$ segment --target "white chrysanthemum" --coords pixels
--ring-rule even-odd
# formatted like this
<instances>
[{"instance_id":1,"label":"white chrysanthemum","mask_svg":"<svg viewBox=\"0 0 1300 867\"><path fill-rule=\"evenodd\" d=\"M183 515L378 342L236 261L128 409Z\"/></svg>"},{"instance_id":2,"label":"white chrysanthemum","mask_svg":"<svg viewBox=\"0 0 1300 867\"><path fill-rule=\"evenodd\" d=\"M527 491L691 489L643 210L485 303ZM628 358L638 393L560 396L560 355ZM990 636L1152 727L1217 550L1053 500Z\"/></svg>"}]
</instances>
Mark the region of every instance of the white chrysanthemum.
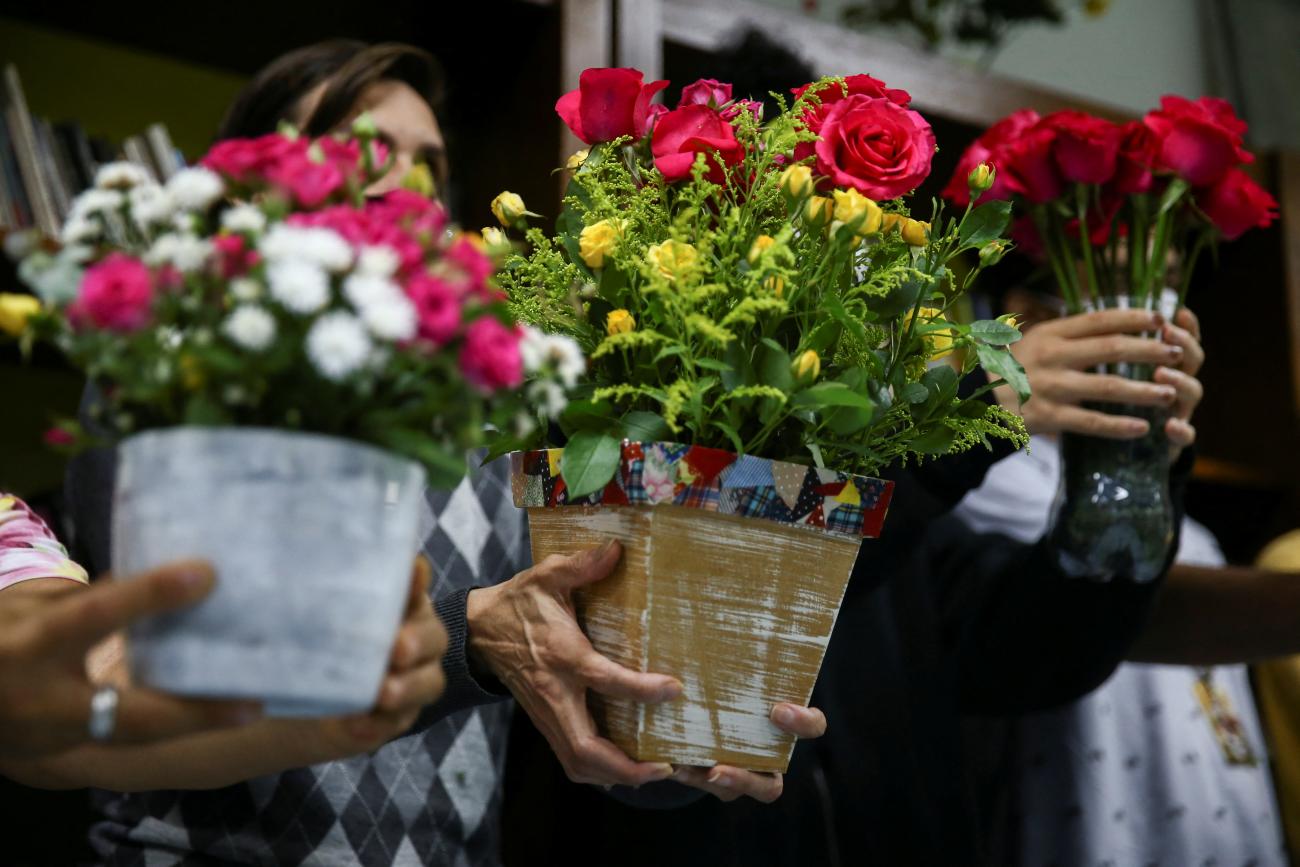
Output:
<instances>
[{"instance_id":1,"label":"white chrysanthemum","mask_svg":"<svg viewBox=\"0 0 1300 867\"><path fill-rule=\"evenodd\" d=\"M156 338L160 347L168 351L174 351L180 348L183 341L181 330L174 326L160 326L156 331Z\"/></svg>"},{"instance_id":2,"label":"white chrysanthemum","mask_svg":"<svg viewBox=\"0 0 1300 867\"><path fill-rule=\"evenodd\" d=\"M211 241L188 234L168 233L157 238L144 257L146 263L155 266L169 264L183 273L191 273L204 267L213 253L213 246Z\"/></svg>"},{"instance_id":3,"label":"white chrysanthemum","mask_svg":"<svg viewBox=\"0 0 1300 867\"><path fill-rule=\"evenodd\" d=\"M259 233L264 230L267 222L266 216L260 208L250 204L240 204L223 211L221 218L221 226L229 232L248 233Z\"/></svg>"},{"instance_id":4,"label":"white chrysanthemum","mask_svg":"<svg viewBox=\"0 0 1300 867\"><path fill-rule=\"evenodd\" d=\"M355 273L348 276L343 283L343 293L345 298L359 311L367 305L394 295L403 295L400 287L393 281L380 276L360 273Z\"/></svg>"},{"instance_id":5,"label":"white chrysanthemum","mask_svg":"<svg viewBox=\"0 0 1300 867\"><path fill-rule=\"evenodd\" d=\"M259 243L259 249L268 260L298 259L312 262L330 271L341 272L349 269L353 260L353 249L343 237L333 230L322 227L293 226L279 222L271 228Z\"/></svg>"},{"instance_id":6,"label":"white chrysanthemum","mask_svg":"<svg viewBox=\"0 0 1300 867\"><path fill-rule=\"evenodd\" d=\"M59 239L63 245L73 245L96 240L100 237L102 230L102 224L96 220L74 215L67 220L61 229Z\"/></svg>"},{"instance_id":7,"label":"white chrysanthemum","mask_svg":"<svg viewBox=\"0 0 1300 867\"><path fill-rule=\"evenodd\" d=\"M222 327L224 334L235 344L245 349L256 352L264 350L274 341L276 334L276 325L274 317L264 308L254 305L244 304L235 308L226 319Z\"/></svg>"},{"instance_id":8,"label":"white chrysanthemum","mask_svg":"<svg viewBox=\"0 0 1300 867\"><path fill-rule=\"evenodd\" d=\"M95 175L94 186L103 189L126 189L152 182L150 174L140 165L127 161L115 161L100 166Z\"/></svg>"},{"instance_id":9,"label":"white chrysanthemum","mask_svg":"<svg viewBox=\"0 0 1300 867\"><path fill-rule=\"evenodd\" d=\"M125 200L123 195L120 191L95 188L90 188L77 195L72 201L70 209L70 218L82 217L87 218L97 214L113 212L120 208Z\"/></svg>"},{"instance_id":10,"label":"white chrysanthemum","mask_svg":"<svg viewBox=\"0 0 1300 867\"><path fill-rule=\"evenodd\" d=\"M138 226L143 229L168 222L176 210L169 194L161 186L151 183L145 183L131 189L128 194L128 199L132 216Z\"/></svg>"},{"instance_id":11,"label":"white chrysanthemum","mask_svg":"<svg viewBox=\"0 0 1300 867\"><path fill-rule=\"evenodd\" d=\"M215 203L224 194L224 185L220 177L214 172L201 166L183 168L169 179L166 186L167 191L178 208L188 211L205 211Z\"/></svg>"},{"instance_id":12,"label":"white chrysanthemum","mask_svg":"<svg viewBox=\"0 0 1300 867\"><path fill-rule=\"evenodd\" d=\"M322 309L329 301L329 282L327 273L314 263L297 259L288 259L272 263L267 270L267 279L271 296L289 310L302 315L312 314Z\"/></svg>"},{"instance_id":13,"label":"white chrysanthemum","mask_svg":"<svg viewBox=\"0 0 1300 867\"><path fill-rule=\"evenodd\" d=\"M230 280L228 291L231 297L239 301L254 301L262 296L262 287L255 278L241 277Z\"/></svg>"},{"instance_id":14,"label":"white chrysanthemum","mask_svg":"<svg viewBox=\"0 0 1300 867\"><path fill-rule=\"evenodd\" d=\"M372 349L372 343L362 323L357 317L343 311L334 311L321 316L312 326L307 335L306 347L309 358L319 373L327 379L334 381L342 380L365 365Z\"/></svg>"},{"instance_id":15,"label":"white chrysanthemum","mask_svg":"<svg viewBox=\"0 0 1300 867\"><path fill-rule=\"evenodd\" d=\"M359 273L382 277L390 277L397 272L400 263L400 256L390 245L368 245L361 248L357 258L356 269Z\"/></svg>"},{"instance_id":16,"label":"white chrysanthemum","mask_svg":"<svg viewBox=\"0 0 1300 867\"><path fill-rule=\"evenodd\" d=\"M531 384L528 389L529 399L549 418L557 418L567 406L568 402L566 390L559 384L549 380L540 380Z\"/></svg>"},{"instance_id":17,"label":"white chrysanthemum","mask_svg":"<svg viewBox=\"0 0 1300 867\"><path fill-rule=\"evenodd\" d=\"M414 338L418 325L418 315L414 304L404 295L399 292L394 294L378 298L359 308L360 315L365 324L375 336L385 340L396 341L404 341Z\"/></svg>"},{"instance_id":18,"label":"white chrysanthemum","mask_svg":"<svg viewBox=\"0 0 1300 867\"><path fill-rule=\"evenodd\" d=\"M585 359L577 343L569 337L547 334L527 325L524 330L524 336L520 343L520 351L525 370L530 375L551 368L566 388L572 388L586 369Z\"/></svg>"}]
</instances>

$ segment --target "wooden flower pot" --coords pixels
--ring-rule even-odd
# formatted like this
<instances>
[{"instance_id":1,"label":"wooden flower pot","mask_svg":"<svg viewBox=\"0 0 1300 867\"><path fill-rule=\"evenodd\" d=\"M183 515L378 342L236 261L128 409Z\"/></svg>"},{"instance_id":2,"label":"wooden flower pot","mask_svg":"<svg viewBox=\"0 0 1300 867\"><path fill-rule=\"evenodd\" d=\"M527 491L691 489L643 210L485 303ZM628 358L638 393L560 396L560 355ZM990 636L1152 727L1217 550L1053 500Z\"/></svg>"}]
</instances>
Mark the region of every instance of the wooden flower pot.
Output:
<instances>
[{"instance_id":1,"label":"wooden flower pot","mask_svg":"<svg viewBox=\"0 0 1300 867\"><path fill-rule=\"evenodd\" d=\"M630 668L675 676L686 686L682 699L650 706L591 694L593 711L605 735L636 760L707 766L722 763L758 771L785 771L795 743L768 720L776 702L808 703L862 538L878 536L892 493L892 483L716 450L665 443L624 442L620 470L603 492L570 501L559 469L561 449L514 454L512 480L516 505L528 508L534 559L580 551L616 537L625 550L615 573L578 595L578 617L596 650Z\"/></svg>"}]
</instances>

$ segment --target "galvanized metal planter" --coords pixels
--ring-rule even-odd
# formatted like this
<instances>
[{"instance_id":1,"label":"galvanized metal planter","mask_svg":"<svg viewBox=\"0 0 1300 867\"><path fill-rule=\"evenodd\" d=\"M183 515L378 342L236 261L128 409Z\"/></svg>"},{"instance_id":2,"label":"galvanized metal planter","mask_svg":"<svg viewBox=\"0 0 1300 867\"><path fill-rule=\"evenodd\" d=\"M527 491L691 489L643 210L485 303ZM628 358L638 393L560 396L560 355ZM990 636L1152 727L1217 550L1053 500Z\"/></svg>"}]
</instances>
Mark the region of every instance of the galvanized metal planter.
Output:
<instances>
[{"instance_id":1,"label":"galvanized metal planter","mask_svg":"<svg viewBox=\"0 0 1300 867\"><path fill-rule=\"evenodd\" d=\"M665 443L624 442L620 470L605 490L588 497L569 499L559 467L562 449L513 454L512 479L515 504L528 508L534 558L571 553L617 538L625 552L614 574L579 594L578 615L596 650L633 669L673 675L686 685L683 698L655 706L593 696L593 709L606 735L635 759L693 765L727 764L758 771L785 771L795 743L768 720L775 702L808 703L862 538L878 536L892 495L892 483L704 448Z\"/></svg>"},{"instance_id":2,"label":"galvanized metal planter","mask_svg":"<svg viewBox=\"0 0 1300 867\"><path fill-rule=\"evenodd\" d=\"M314 716L360 712L374 705L409 589L412 559L419 546L418 529L425 475L417 464L376 448L332 437L268 429L179 427L136 434L122 442L113 516L113 569L122 577L180 558L202 558L213 563L219 580L213 593L193 609L146 620L130 630L131 669L137 682L178 695L262 700L269 715Z\"/></svg>"}]
</instances>

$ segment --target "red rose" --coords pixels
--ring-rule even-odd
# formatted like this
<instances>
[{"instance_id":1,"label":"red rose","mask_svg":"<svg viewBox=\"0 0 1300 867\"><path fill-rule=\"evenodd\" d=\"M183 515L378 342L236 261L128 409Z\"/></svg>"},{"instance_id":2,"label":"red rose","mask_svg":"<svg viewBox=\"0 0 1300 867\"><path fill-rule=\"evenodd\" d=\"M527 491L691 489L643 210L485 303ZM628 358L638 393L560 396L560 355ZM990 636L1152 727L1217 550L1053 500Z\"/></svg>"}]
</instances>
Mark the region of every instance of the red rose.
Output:
<instances>
[{"instance_id":1,"label":"red rose","mask_svg":"<svg viewBox=\"0 0 1300 867\"><path fill-rule=\"evenodd\" d=\"M1234 240L1251 228L1265 228L1277 217L1278 202L1240 169L1234 168L1228 171L1218 183L1197 194L1197 203L1227 240Z\"/></svg>"},{"instance_id":2,"label":"red rose","mask_svg":"<svg viewBox=\"0 0 1300 867\"><path fill-rule=\"evenodd\" d=\"M640 132L641 137L650 135L659 118L666 114L669 110L666 106L661 103L654 103L649 106L643 127Z\"/></svg>"},{"instance_id":3,"label":"red rose","mask_svg":"<svg viewBox=\"0 0 1300 867\"><path fill-rule=\"evenodd\" d=\"M1002 152L1005 146L1040 121L1040 116L1032 110L1022 109L999 121L972 143L963 154L952 177L941 195L964 208L969 202L968 175L981 163L987 163L998 170L994 184L980 199L985 200L1005 200L1020 191L1011 172L1003 170Z\"/></svg>"},{"instance_id":4,"label":"red rose","mask_svg":"<svg viewBox=\"0 0 1300 867\"><path fill-rule=\"evenodd\" d=\"M912 191L928 176L935 148L935 137L928 122L919 114L886 98L855 95L836 102L823 120L815 147L817 173L826 176L835 187L851 187L876 200L892 199Z\"/></svg>"},{"instance_id":5,"label":"red rose","mask_svg":"<svg viewBox=\"0 0 1300 867\"><path fill-rule=\"evenodd\" d=\"M669 183L681 180L689 176L697 154L706 154L709 168L706 175L711 182L722 184L727 179L724 166L734 166L742 161L744 153L731 124L721 118L717 112L704 105L690 105L664 113L654 126L652 144L655 165Z\"/></svg>"},{"instance_id":6,"label":"red rose","mask_svg":"<svg viewBox=\"0 0 1300 867\"><path fill-rule=\"evenodd\" d=\"M1064 180L1070 183L1099 184L1109 181L1114 175L1123 132L1119 125L1080 111L1068 110L1054 113L1042 121L1055 129L1054 158Z\"/></svg>"},{"instance_id":7,"label":"red rose","mask_svg":"<svg viewBox=\"0 0 1300 867\"><path fill-rule=\"evenodd\" d=\"M1194 186L1208 186L1216 183L1236 164L1252 162L1253 157L1241 147L1242 136L1247 127L1235 114L1230 104L1220 99L1204 97L1194 102L1178 96L1168 95L1161 98L1161 110L1149 112L1144 121L1161 142L1159 166L1175 173Z\"/></svg>"},{"instance_id":8,"label":"red rose","mask_svg":"<svg viewBox=\"0 0 1300 867\"><path fill-rule=\"evenodd\" d=\"M731 101L733 88L731 84L718 82L714 79L701 79L683 88L679 102L678 107L695 104L710 106L716 109Z\"/></svg>"},{"instance_id":9,"label":"red rose","mask_svg":"<svg viewBox=\"0 0 1300 867\"><path fill-rule=\"evenodd\" d=\"M1122 127L1123 136L1116 163L1116 172L1110 183L1111 190L1120 195L1146 192L1150 190L1153 180L1152 172L1160 155L1161 143L1149 127L1139 121L1131 121Z\"/></svg>"},{"instance_id":10,"label":"red rose","mask_svg":"<svg viewBox=\"0 0 1300 867\"><path fill-rule=\"evenodd\" d=\"M574 134L588 145L611 141L624 136L640 137L645 134L651 98L669 83L663 79L645 85L641 71L625 68L591 68L582 72L578 89L565 94L556 102L556 111Z\"/></svg>"},{"instance_id":11,"label":"red rose","mask_svg":"<svg viewBox=\"0 0 1300 867\"><path fill-rule=\"evenodd\" d=\"M1024 132L1001 148L995 164L998 171L1009 173L1011 186L1032 203L1040 204L1058 198L1063 190L1063 182L1054 158L1054 152L1057 135L1054 129L1041 122Z\"/></svg>"},{"instance_id":12,"label":"red rose","mask_svg":"<svg viewBox=\"0 0 1300 867\"><path fill-rule=\"evenodd\" d=\"M869 75L859 74L846 77L842 86L836 83L829 83L814 91L820 100L820 104L806 108L803 120L805 127L811 132L820 134L822 124L835 104L850 97L859 95L886 99L902 107L908 107L911 95L905 90L888 88L883 82ZM795 148L794 159L801 161L814 153L814 143L804 141ZM813 88L815 84L808 84L791 90L796 100Z\"/></svg>"}]
</instances>

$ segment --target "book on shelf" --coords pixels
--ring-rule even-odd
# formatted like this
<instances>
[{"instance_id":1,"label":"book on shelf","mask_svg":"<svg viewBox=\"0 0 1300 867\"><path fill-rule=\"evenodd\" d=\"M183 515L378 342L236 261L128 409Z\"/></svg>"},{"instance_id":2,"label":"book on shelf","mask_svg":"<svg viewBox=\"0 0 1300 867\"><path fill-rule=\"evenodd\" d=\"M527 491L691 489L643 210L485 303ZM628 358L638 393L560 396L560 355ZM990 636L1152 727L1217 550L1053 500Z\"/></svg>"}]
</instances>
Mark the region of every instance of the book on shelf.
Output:
<instances>
[{"instance_id":1,"label":"book on shelf","mask_svg":"<svg viewBox=\"0 0 1300 867\"><path fill-rule=\"evenodd\" d=\"M116 145L98 136L92 136L75 120L54 121L31 114L16 67L11 63L3 69L3 85L0 89L0 231L33 229L50 238L56 237L78 194L92 185L97 169L105 163L125 159L142 166L154 180L163 183L185 165L183 156L173 143L165 125L158 123Z\"/></svg>"}]
</instances>

